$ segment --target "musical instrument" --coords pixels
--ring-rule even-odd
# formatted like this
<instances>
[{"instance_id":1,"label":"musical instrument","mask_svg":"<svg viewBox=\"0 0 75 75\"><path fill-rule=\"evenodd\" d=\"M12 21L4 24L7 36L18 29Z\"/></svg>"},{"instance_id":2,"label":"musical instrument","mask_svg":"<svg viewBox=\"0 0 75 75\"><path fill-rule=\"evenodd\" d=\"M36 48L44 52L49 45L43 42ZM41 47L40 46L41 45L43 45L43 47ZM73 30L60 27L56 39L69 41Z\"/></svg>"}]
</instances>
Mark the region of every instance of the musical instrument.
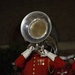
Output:
<instances>
[{"instance_id":1,"label":"musical instrument","mask_svg":"<svg viewBox=\"0 0 75 75\"><path fill-rule=\"evenodd\" d=\"M30 42L31 43L37 43L41 42L47 38L49 36L52 29L52 26L50 18L43 12L39 11L34 11L30 13L25 16L22 21L21 26L21 33L25 40L26 41Z\"/></svg>"},{"instance_id":2,"label":"musical instrument","mask_svg":"<svg viewBox=\"0 0 75 75\"><path fill-rule=\"evenodd\" d=\"M38 11L35 11L31 12L24 17L21 23L21 33L25 41L27 41L31 43L35 44L39 43L38 44L42 42L46 39L47 39L51 32L52 28L51 20L50 19L47 14L43 13L45 12Z\"/></svg>"}]
</instances>

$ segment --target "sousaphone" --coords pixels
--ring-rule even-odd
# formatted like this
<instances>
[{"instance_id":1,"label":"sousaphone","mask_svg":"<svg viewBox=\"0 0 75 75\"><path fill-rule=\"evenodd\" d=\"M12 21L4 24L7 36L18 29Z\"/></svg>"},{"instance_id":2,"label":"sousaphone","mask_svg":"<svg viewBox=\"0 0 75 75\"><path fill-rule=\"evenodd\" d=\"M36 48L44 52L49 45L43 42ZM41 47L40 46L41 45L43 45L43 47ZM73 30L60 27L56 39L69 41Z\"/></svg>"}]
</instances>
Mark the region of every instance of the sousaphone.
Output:
<instances>
[{"instance_id":1,"label":"sousaphone","mask_svg":"<svg viewBox=\"0 0 75 75\"><path fill-rule=\"evenodd\" d=\"M39 43L43 41L50 35L52 28L51 20L50 19L47 15L48 14L43 13L45 12L38 11L34 11L26 15L23 19L21 23L21 33L23 37L25 40L26 41L30 42L31 43Z\"/></svg>"}]
</instances>

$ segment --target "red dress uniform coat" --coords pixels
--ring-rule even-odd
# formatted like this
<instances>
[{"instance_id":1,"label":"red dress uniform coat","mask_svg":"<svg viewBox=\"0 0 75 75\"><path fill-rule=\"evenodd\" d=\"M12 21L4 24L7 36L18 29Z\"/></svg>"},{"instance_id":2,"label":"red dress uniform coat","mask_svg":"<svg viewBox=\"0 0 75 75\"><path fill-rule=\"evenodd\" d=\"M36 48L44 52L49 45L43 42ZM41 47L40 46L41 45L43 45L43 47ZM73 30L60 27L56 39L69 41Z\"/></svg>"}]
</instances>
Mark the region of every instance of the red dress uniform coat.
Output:
<instances>
[{"instance_id":1,"label":"red dress uniform coat","mask_svg":"<svg viewBox=\"0 0 75 75\"><path fill-rule=\"evenodd\" d=\"M72 70L74 70L75 72L75 60L74 63L72 65Z\"/></svg>"},{"instance_id":2,"label":"red dress uniform coat","mask_svg":"<svg viewBox=\"0 0 75 75\"><path fill-rule=\"evenodd\" d=\"M15 64L17 67L22 68L22 72L21 75L47 75L48 74L48 70L49 68L56 69L60 67L63 67L65 64L65 62L57 56L58 57L56 57L54 62L47 57L41 57L37 54L35 54L33 55L32 53L30 57L26 59L21 55L16 59Z\"/></svg>"},{"instance_id":3,"label":"red dress uniform coat","mask_svg":"<svg viewBox=\"0 0 75 75\"><path fill-rule=\"evenodd\" d=\"M72 65L73 75L75 75L75 60Z\"/></svg>"},{"instance_id":4,"label":"red dress uniform coat","mask_svg":"<svg viewBox=\"0 0 75 75\"><path fill-rule=\"evenodd\" d=\"M65 66L56 70L55 69L54 75L73 75L72 68L72 66L70 65L66 65L68 66Z\"/></svg>"}]
</instances>

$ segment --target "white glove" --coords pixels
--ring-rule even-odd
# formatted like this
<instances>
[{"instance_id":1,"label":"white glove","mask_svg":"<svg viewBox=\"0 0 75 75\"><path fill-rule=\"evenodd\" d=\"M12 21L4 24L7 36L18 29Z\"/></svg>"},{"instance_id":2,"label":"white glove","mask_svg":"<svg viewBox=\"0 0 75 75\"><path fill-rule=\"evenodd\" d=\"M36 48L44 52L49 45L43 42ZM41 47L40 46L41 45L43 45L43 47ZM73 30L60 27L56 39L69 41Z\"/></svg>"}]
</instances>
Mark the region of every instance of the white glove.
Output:
<instances>
[{"instance_id":1,"label":"white glove","mask_svg":"<svg viewBox=\"0 0 75 75\"><path fill-rule=\"evenodd\" d=\"M21 55L25 56L23 57L27 59L32 52L33 51L36 49L32 46L27 49L22 53L21 54Z\"/></svg>"},{"instance_id":2,"label":"white glove","mask_svg":"<svg viewBox=\"0 0 75 75\"><path fill-rule=\"evenodd\" d=\"M58 55L52 54L54 53L48 52L45 48L44 50L45 56L49 57L52 61L54 61L56 56Z\"/></svg>"}]
</instances>

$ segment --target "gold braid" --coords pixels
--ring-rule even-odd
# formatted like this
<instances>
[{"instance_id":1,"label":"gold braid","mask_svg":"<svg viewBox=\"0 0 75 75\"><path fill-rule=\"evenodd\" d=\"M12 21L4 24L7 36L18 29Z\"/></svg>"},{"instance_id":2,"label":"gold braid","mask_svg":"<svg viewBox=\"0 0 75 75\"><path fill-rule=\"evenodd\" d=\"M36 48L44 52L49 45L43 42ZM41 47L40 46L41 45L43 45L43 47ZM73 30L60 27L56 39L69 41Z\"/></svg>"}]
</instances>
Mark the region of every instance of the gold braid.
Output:
<instances>
[{"instance_id":1,"label":"gold braid","mask_svg":"<svg viewBox=\"0 0 75 75\"><path fill-rule=\"evenodd\" d=\"M50 64L49 66L50 62L50 59L48 57L48 70L51 75L54 71L53 69L51 72L50 68Z\"/></svg>"}]
</instances>

